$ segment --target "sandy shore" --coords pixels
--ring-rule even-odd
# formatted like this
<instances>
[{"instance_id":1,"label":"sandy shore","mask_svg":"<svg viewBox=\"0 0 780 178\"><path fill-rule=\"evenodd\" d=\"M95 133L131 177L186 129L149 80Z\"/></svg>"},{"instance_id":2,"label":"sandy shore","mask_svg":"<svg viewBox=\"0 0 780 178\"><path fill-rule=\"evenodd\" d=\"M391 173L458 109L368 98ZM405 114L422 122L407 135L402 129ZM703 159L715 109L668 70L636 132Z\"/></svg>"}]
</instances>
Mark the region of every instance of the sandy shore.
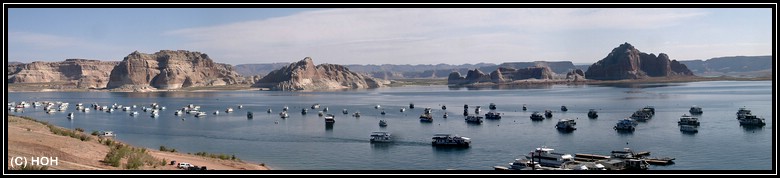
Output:
<instances>
[{"instance_id":1,"label":"sandy shore","mask_svg":"<svg viewBox=\"0 0 780 178\"><path fill-rule=\"evenodd\" d=\"M112 170L123 169L123 167L113 167L101 162L109 151L109 147L98 142L98 137L89 135L93 138L88 141L84 141L66 136L54 135L46 125L19 117L9 115L7 123L8 127L8 152L7 159L9 162L8 169L13 169L10 162L11 159L17 157L25 157L29 159L33 157L56 157L58 164L50 166L46 170ZM165 159L168 163L172 160L179 162L186 162L198 166L205 166L210 170L269 170L269 168L256 163L251 163L242 161L224 160L181 153L163 152L150 148L146 148L148 153L160 162ZM146 165L141 167L142 170L178 170L174 165L167 164L164 166L158 165L152 166Z\"/></svg>"}]
</instances>

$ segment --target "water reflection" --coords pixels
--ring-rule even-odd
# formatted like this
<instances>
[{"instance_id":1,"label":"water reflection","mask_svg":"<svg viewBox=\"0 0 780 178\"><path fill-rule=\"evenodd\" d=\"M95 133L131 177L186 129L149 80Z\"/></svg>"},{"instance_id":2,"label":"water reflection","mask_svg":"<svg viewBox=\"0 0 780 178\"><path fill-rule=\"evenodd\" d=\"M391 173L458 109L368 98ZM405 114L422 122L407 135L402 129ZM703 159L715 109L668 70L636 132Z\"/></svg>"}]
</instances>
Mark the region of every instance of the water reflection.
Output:
<instances>
[{"instance_id":1,"label":"water reflection","mask_svg":"<svg viewBox=\"0 0 780 178\"><path fill-rule=\"evenodd\" d=\"M216 96L217 92L111 92L111 95L115 95L114 97L140 98L182 98L205 97L211 97Z\"/></svg>"},{"instance_id":2,"label":"water reflection","mask_svg":"<svg viewBox=\"0 0 780 178\"><path fill-rule=\"evenodd\" d=\"M525 89L550 89L552 88L554 84L522 84L520 85L497 85L475 86L469 86L449 85L448 88L450 90L460 90L464 89L469 90L504 90Z\"/></svg>"},{"instance_id":3,"label":"water reflection","mask_svg":"<svg viewBox=\"0 0 780 178\"><path fill-rule=\"evenodd\" d=\"M325 125L325 130L328 131L332 131L334 123L330 123L326 122Z\"/></svg>"},{"instance_id":4,"label":"water reflection","mask_svg":"<svg viewBox=\"0 0 780 178\"><path fill-rule=\"evenodd\" d=\"M594 85L607 87L626 88L642 89L649 88L667 87L674 86L683 86L683 84L667 83L646 84L639 83L614 83L610 84L594 84Z\"/></svg>"},{"instance_id":5,"label":"water reflection","mask_svg":"<svg viewBox=\"0 0 780 178\"><path fill-rule=\"evenodd\" d=\"M741 128L747 133L756 133L756 131L761 131L763 130L763 126L759 126L745 125L741 125Z\"/></svg>"}]
</instances>

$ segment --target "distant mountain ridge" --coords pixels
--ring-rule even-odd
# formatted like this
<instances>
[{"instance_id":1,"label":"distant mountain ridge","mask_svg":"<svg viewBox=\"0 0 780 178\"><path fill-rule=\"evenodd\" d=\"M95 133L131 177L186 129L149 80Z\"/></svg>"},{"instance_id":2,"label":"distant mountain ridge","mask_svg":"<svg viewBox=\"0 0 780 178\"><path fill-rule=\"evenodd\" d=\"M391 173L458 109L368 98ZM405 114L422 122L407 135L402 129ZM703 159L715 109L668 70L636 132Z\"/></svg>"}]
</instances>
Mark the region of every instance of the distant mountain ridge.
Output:
<instances>
[{"instance_id":1,"label":"distant mountain ridge","mask_svg":"<svg viewBox=\"0 0 780 178\"><path fill-rule=\"evenodd\" d=\"M741 56L719 57L706 60L692 60L680 61L680 63L684 64L697 75L704 76L719 76L723 75L739 77L756 77L771 74L773 65L773 56L768 55L766 56Z\"/></svg>"},{"instance_id":2,"label":"distant mountain ridge","mask_svg":"<svg viewBox=\"0 0 780 178\"><path fill-rule=\"evenodd\" d=\"M499 67L520 69L530 67L549 67L555 74L564 74L575 69L580 69L585 70L585 68L579 68L570 61L535 61L533 62L506 62L499 65L490 63L464 64L459 65L445 64L430 64L408 65L388 64L374 65L376 64L363 65L355 64L343 65L353 72L361 73L375 78L386 79L427 78L446 78L453 72L468 73L469 70L478 69L482 71L496 71ZM237 72L243 76L262 75L266 75L273 70L280 69L290 63L267 63L265 64L240 64L235 66Z\"/></svg>"}]
</instances>

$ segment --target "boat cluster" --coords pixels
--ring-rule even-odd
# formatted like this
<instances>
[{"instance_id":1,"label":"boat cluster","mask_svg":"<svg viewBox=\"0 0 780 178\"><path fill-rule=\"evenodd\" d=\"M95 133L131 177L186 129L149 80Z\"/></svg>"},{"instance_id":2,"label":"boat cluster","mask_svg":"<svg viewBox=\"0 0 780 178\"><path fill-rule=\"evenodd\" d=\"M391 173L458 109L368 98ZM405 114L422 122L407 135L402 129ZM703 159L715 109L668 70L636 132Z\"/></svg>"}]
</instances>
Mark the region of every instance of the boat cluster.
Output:
<instances>
[{"instance_id":1,"label":"boat cluster","mask_svg":"<svg viewBox=\"0 0 780 178\"><path fill-rule=\"evenodd\" d=\"M646 157L651 153L645 152L635 153L628 148L622 150L612 151L610 156L591 154L576 154L573 156L569 154L555 152L553 148L540 147L519 158L516 159L507 166L494 166L494 170L647 170L650 164L663 165L672 164L674 159L669 157L659 158L652 158Z\"/></svg>"}]
</instances>

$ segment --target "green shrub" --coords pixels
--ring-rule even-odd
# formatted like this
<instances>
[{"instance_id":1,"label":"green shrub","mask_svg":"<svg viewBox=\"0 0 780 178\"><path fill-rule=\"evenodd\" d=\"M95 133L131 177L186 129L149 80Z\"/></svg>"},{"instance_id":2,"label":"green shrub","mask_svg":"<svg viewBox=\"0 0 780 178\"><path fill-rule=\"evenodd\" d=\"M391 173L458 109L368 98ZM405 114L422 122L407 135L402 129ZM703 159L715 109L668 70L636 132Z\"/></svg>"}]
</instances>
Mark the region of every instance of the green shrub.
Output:
<instances>
[{"instance_id":1,"label":"green shrub","mask_svg":"<svg viewBox=\"0 0 780 178\"><path fill-rule=\"evenodd\" d=\"M84 132L84 129L82 128L75 128L76 131L80 132Z\"/></svg>"}]
</instances>

